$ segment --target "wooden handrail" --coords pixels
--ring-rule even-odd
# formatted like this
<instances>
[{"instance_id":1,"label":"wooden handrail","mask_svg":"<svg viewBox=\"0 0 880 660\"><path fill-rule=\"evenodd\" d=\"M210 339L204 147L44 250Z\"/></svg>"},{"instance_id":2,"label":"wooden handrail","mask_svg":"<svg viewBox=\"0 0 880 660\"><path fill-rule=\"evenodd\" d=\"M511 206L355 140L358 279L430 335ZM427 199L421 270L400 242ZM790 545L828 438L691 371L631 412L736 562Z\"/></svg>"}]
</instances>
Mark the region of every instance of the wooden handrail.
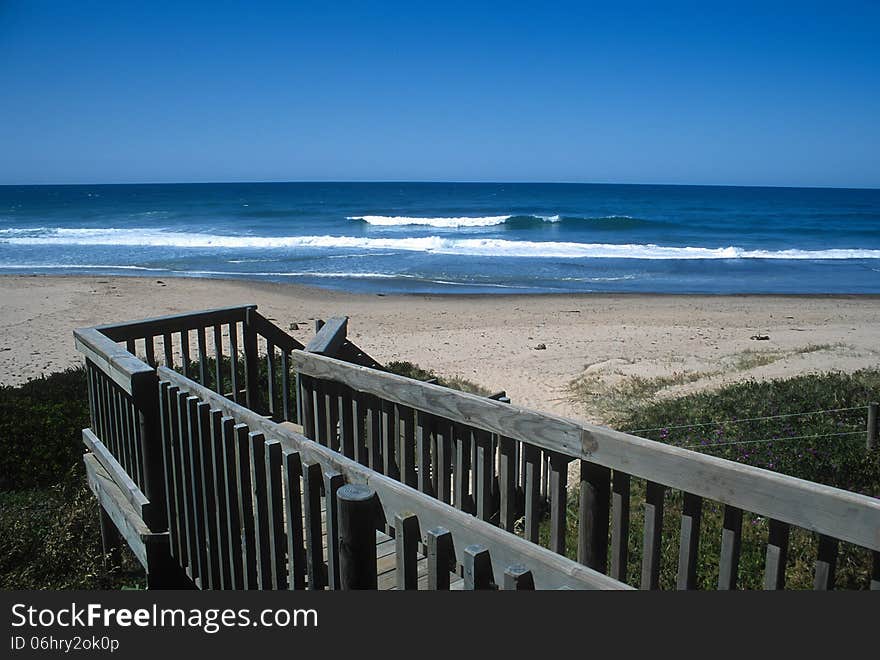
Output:
<instances>
[{"instance_id":1,"label":"wooden handrail","mask_svg":"<svg viewBox=\"0 0 880 660\"><path fill-rule=\"evenodd\" d=\"M76 347L81 352L128 394L133 396L138 388L139 384L147 381L154 372L153 368L130 353L96 328L83 328L73 330Z\"/></svg>"},{"instance_id":2,"label":"wooden handrail","mask_svg":"<svg viewBox=\"0 0 880 660\"><path fill-rule=\"evenodd\" d=\"M165 333L182 331L235 321L244 321L250 311L256 310L257 306L253 304L249 304L152 318L134 321L97 326L94 328L114 341L121 341L159 335Z\"/></svg>"},{"instance_id":3,"label":"wooden handrail","mask_svg":"<svg viewBox=\"0 0 880 660\"><path fill-rule=\"evenodd\" d=\"M540 447L570 460L579 459L641 477L647 480L765 516L874 550L880 550L880 501L874 498L623 433L600 426L578 423L571 420L388 373L380 372L319 355L296 351L291 355L295 366L302 375L345 384L355 390L428 413Z\"/></svg>"}]
</instances>

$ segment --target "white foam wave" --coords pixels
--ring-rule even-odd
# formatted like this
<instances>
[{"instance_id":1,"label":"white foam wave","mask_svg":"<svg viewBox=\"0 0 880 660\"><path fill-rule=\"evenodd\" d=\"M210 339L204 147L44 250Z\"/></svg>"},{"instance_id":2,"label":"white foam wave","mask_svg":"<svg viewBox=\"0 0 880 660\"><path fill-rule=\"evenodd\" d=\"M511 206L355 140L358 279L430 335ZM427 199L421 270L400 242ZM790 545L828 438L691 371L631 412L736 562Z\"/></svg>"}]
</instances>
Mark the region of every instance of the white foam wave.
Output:
<instances>
[{"instance_id":1,"label":"white foam wave","mask_svg":"<svg viewBox=\"0 0 880 660\"><path fill-rule=\"evenodd\" d=\"M805 260L880 259L880 250L864 249L843 249L807 250L797 249L775 250L749 249L733 246L715 248L663 246L652 244L620 244L520 241L490 238L459 239L436 236L396 238L345 236L279 236L221 235L140 229L80 229L58 228L38 236L11 235L0 239L0 244L45 246L64 245L226 249L343 249L408 251L468 256L482 256L552 258L682 259L758 259Z\"/></svg>"},{"instance_id":2,"label":"white foam wave","mask_svg":"<svg viewBox=\"0 0 880 660\"><path fill-rule=\"evenodd\" d=\"M439 228L480 227L485 227L504 224L512 215L477 217L418 217L396 216L382 216L366 215L364 216L349 216L348 220L362 221L375 226L429 226Z\"/></svg>"}]
</instances>

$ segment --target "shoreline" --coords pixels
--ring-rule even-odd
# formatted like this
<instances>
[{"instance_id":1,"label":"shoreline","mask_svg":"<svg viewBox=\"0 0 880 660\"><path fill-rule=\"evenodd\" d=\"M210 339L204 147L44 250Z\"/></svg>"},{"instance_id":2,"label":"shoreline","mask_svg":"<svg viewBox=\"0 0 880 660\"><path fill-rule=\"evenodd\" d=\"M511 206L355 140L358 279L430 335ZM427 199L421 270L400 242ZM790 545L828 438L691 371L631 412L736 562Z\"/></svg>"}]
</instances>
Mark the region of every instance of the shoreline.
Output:
<instances>
[{"instance_id":1,"label":"shoreline","mask_svg":"<svg viewBox=\"0 0 880 660\"><path fill-rule=\"evenodd\" d=\"M644 293L508 294L396 294L354 293L290 283L218 278L17 274L0 276L0 384L11 385L81 363L72 340L72 328L254 302L265 316L304 343L313 335L313 319L349 315L349 336L379 361L406 360L446 376L466 377L494 391L504 390L521 405L588 421L605 421L605 413L569 401L569 383L580 378L600 403L613 395L614 388L634 382L650 382L659 396L672 396L750 378L767 379L828 370L852 371L880 365L880 347L876 343L876 328L880 326L880 294L648 294ZM761 334L770 340L751 340Z\"/></svg>"}]
</instances>

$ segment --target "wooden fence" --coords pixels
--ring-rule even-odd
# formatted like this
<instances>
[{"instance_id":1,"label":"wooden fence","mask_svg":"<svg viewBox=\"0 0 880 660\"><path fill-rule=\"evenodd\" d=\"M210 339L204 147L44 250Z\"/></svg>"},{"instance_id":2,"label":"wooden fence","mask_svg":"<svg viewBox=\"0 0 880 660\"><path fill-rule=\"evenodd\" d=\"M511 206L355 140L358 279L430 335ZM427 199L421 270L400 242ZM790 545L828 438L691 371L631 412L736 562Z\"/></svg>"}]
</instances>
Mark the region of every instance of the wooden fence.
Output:
<instances>
[{"instance_id":1,"label":"wooden fence","mask_svg":"<svg viewBox=\"0 0 880 660\"><path fill-rule=\"evenodd\" d=\"M640 586L658 589L665 495L670 489L682 492L677 588L695 589L704 501L719 503L725 509L718 566L718 589L736 589L744 510L769 519L764 587L783 588L790 528L799 527L819 535L814 587L832 588L839 542L851 543L873 552L875 588L880 588L880 500L629 435L387 373L346 338L346 319L330 319L304 348L248 306L76 331L77 344L87 358L92 424L84 433L90 481L106 512L153 576L152 586L192 584L201 588L342 588L374 584L374 564L382 587L382 543L393 546L394 586L428 588L627 588L632 477L646 480ZM569 468L574 461L578 480L577 513L572 520L568 507ZM567 530L576 527L576 562L566 558ZM244 337L242 381L236 373L238 337ZM190 333L196 333L197 356L189 357ZM166 359L156 361L158 339ZM280 423L296 419L303 430ZM205 338L212 328L214 346Z\"/></svg>"}]
</instances>

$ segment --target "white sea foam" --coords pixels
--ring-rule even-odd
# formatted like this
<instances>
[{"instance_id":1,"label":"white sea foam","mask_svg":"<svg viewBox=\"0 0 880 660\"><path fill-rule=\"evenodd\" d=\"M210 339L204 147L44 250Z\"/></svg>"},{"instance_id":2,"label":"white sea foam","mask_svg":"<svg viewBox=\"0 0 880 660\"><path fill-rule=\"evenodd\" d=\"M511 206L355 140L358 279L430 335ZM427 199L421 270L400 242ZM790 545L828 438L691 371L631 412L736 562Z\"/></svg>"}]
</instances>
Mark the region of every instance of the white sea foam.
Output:
<instances>
[{"instance_id":1,"label":"white sea foam","mask_svg":"<svg viewBox=\"0 0 880 660\"><path fill-rule=\"evenodd\" d=\"M482 227L501 225L509 219L511 215L478 217L418 217L396 216L382 216L366 215L364 216L349 216L348 220L362 221L375 226L429 226L439 228Z\"/></svg>"},{"instance_id":2,"label":"white sea foam","mask_svg":"<svg viewBox=\"0 0 880 660\"><path fill-rule=\"evenodd\" d=\"M144 229L81 229L57 228L35 235L18 235L8 231L0 240L0 244L44 246L68 245L224 249L323 249L392 250L468 256L488 256L532 258L607 258L630 259L749 259L812 260L880 259L880 250L863 249L787 250L748 249L734 246L718 247L681 247L650 244L621 244L519 241L491 238L446 238L438 236L393 238L352 236L280 236L220 235Z\"/></svg>"}]
</instances>

